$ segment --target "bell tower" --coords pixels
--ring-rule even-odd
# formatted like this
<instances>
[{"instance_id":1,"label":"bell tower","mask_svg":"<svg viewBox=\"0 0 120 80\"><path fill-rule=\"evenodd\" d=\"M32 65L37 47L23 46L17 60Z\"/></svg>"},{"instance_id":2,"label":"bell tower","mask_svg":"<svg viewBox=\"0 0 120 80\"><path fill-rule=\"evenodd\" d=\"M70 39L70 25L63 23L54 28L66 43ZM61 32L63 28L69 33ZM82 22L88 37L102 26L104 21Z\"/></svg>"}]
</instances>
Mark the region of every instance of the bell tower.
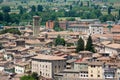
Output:
<instances>
[{"instance_id":1,"label":"bell tower","mask_svg":"<svg viewBox=\"0 0 120 80\"><path fill-rule=\"evenodd\" d=\"M40 31L40 17L38 16L33 16L33 36L38 36Z\"/></svg>"}]
</instances>

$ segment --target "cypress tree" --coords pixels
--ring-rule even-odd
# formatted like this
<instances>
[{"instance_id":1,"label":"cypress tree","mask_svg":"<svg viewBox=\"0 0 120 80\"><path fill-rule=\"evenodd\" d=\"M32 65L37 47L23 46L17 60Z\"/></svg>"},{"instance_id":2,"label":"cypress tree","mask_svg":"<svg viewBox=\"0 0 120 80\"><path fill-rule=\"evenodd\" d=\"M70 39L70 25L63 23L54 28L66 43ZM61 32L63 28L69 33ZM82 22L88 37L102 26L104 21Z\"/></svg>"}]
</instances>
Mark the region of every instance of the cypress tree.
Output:
<instances>
[{"instance_id":1,"label":"cypress tree","mask_svg":"<svg viewBox=\"0 0 120 80\"><path fill-rule=\"evenodd\" d=\"M80 7L84 6L83 5L83 2L81 0Z\"/></svg>"},{"instance_id":2,"label":"cypress tree","mask_svg":"<svg viewBox=\"0 0 120 80\"><path fill-rule=\"evenodd\" d=\"M83 51L84 49L84 41L80 36L80 38L77 42L76 52L78 53L79 51Z\"/></svg>"},{"instance_id":3,"label":"cypress tree","mask_svg":"<svg viewBox=\"0 0 120 80\"><path fill-rule=\"evenodd\" d=\"M118 15L120 16L120 8L118 11Z\"/></svg>"},{"instance_id":4,"label":"cypress tree","mask_svg":"<svg viewBox=\"0 0 120 80\"><path fill-rule=\"evenodd\" d=\"M111 9L113 9L113 7L111 6L109 7L108 8L108 14L111 14Z\"/></svg>"},{"instance_id":5,"label":"cypress tree","mask_svg":"<svg viewBox=\"0 0 120 80\"><path fill-rule=\"evenodd\" d=\"M95 49L94 49L91 36L89 36L87 41L86 48L87 51L95 52Z\"/></svg>"},{"instance_id":6,"label":"cypress tree","mask_svg":"<svg viewBox=\"0 0 120 80\"><path fill-rule=\"evenodd\" d=\"M118 11L118 19L120 19L120 8Z\"/></svg>"},{"instance_id":7,"label":"cypress tree","mask_svg":"<svg viewBox=\"0 0 120 80\"><path fill-rule=\"evenodd\" d=\"M89 8L89 1L87 1L87 5Z\"/></svg>"}]
</instances>

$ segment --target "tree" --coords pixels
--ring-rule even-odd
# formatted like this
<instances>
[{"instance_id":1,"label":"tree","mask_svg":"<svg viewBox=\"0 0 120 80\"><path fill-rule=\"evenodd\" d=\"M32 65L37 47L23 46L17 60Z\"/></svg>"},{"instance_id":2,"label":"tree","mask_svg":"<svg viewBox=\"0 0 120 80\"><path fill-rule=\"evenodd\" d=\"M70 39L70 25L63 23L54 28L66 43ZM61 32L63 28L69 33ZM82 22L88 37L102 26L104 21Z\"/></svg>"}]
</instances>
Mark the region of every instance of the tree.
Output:
<instances>
[{"instance_id":1,"label":"tree","mask_svg":"<svg viewBox=\"0 0 120 80\"><path fill-rule=\"evenodd\" d=\"M97 9L98 10L94 10L94 12L98 19L101 15L102 17L102 15L101 11Z\"/></svg>"},{"instance_id":2,"label":"tree","mask_svg":"<svg viewBox=\"0 0 120 80\"><path fill-rule=\"evenodd\" d=\"M83 5L83 2L81 0L80 7L84 6Z\"/></svg>"},{"instance_id":3,"label":"tree","mask_svg":"<svg viewBox=\"0 0 120 80\"><path fill-rule=\"evenodd\" d=\"M20 78L20 80L39 80L40 79L37 73L35 72L33 72L33 73L29 75L25 75Z\"/></svg>"},{"instance_id":4,"label":"tree","mask_svg":"<svg viewBox=\"0 0 120 80\"><path fill-rule=\"evenodd\" d=\"M87 6L89 7L89 3L90 4L88 0L87 2Z\"/></svg>"},{"instance_id":5,"label":"tree","mask_svg":"<svg viewBox=\"0 0 120 80\"><path fill-rule=\"evenodd\" d=\"M30 75L36 80L38 80L38 74L35 72L34 72Z\"/></svg>"},{"instance_id":6,"label":"tree","mask_svg":"<svg viewBox=\"0 0 120 80\"><path fill-rule=\"evenodd\" d=\"M84 49L84 40L80 37L78 41L77 42L76 52L78 53L79 51L83 51Z\"/></svg>"},{"instance_id":7,"label":"tree","mask_svg":"<svg viewBox=\"0 0 120 80\"><path fill-rule=\"evenodd\" d=\"M10 33L15 34L21 35L21 32L16 28L9 28L11 29L7 29L0 31L0 34Z\"/></svg>"},{"instance_id":8,"label":"tree","mask_svg":"<svg viewBox=\"0 0 120 80\"><path fill-rule=\"evenodd\" d=\"M87 51L95 52L94 46L93 45L91 36L89 36L87 41L86 48Z\"/></svg>"},{"instance_id":9,"label":"tree","mask_svg":"<svg viewBox=\"0 0 120 80\"><path fill-rule=\"evenodd\" d=\"M120 19L120 8L118 11L118 19Z\"/></svg>"},{"instance_id":10,"label":"tree","mask_svg":"<svg viewBox=\"0 0 120 80\"><path fill-rule=\"evenodd\" d=\"M0 3L4 2L2 1L4 0L0 0Z\"/></svg>"},{"instance_id":11,"label":"tree","mask_svg":"<svg viewBox=\"0 0 120 80\"><path fill-rule=\"evenodd\" d=\"M11 13L13 14L10 14L11 21L9 22L17 24L18 25L20 20L19 17L20 19L19 14Z\"/></svg>"},{"instance_id":12,"label":"tree","mask_svg":"<svg viewBox=\"0 0 120 80\"><path fill-rule=\"evenodd\" d=\"M31 12L36 12L36 8L33 4L33 6L31 6Z\"/></svg>"},{"instance_id":13,"label":"tree","mask_svg":"<svg viewBox=\"0 0 120 80\"><path fill-rule=\"evenodd\" d=\"M42 12L43 10L43 6L42 5L38 5L37 7L37 11L38 11Z\"/></svg>"},{"instance_id":14,"label":"tree","mask_svg":"<svg viewBox=\"0 0 120 80\"><path fill-rule=\"evenodd\" d=\"M4 16L2 12L0 12L0 21L3 21L3 16Z\"/></svg>"},{"instance_id":15,"label":"tree","mask_svg":"<svg viewBox=\"0 0 120 80\"><path fill-rule=\"evenodd\" d=\"M73 5L70 5L70 9L71 11L73 7L71 6Z\"/></svg>"},{"instance_id":16,"label":"tree","mask_svg":"<svg viewBox=\"0 0 120 80\"><path fill-rule=\"evenodd\" d=\"M111 14L109 15L103 15L98 18L102 21L100 22L105 22L109 20L110 21L115 21L115 17Z\"/></svg>"},{"instance_id":17,"label":"tree","mask_svg":"<svg viewBox=\"0 0 120 80\"><path fill-rule=\"evenodd\" d=\"M120 17L120 10L119 8L118 14Z\"/></svg>"},{"instance_id":18,"label":"tree","mask_svg":"<svg viewBox=\"0 0 120 80\"><path fill-rule=\"evenodd\" d=\"M4 22L5 20L8 24L11 20L10 15L8 13L4 13L3 20L4 18Z\"/></svg>"},{"instance_id":19,"label":"tree","mask_svg":"<svg viewBox=\"0 0 120 80\"><path fill-rule=\"evenodd\" d=\"M61 37L59 34L55 40L55 46L60 45L66 46L65 45L65 40L62 38Z\"/></svg>"},{"instance_id":20,"label":"tree","mask_svg":"<svg viewBox=\"0 0 120 80\"><path fill-rule=\"evenodd\" d=\"M0 50L3 49L2 43L0 43Z\"/></svg>"},{"instance_id":21,"label":"tree","mask_svg":"<svg viewBox=\"0 0 120 80\"><path fill-rule=\"evenodd\" d=\"M53 29L56 31L62 31L62 30L59 25L58 21L56 21L55 20Z\"/></svg>"},{"instance_id":22,"label":"tree","mask_svg":"<svg viewBox=\"0 0 120 80\"><path fill-rule=\"evenodd\" d=\"M111 6L109 7L108 8L108 14L111 14L111 9L113 9L113 7Z\"/></svg>"},{"instance_id":23,"label":"tree","mask_svg":"<svg viewBox=\"0 0 120 80\"><path fill-rule=\"evenodd\" d=\"M19 14L23 14L24 12L24 8L22 6L18 6L19 11L20 10Z\"/></svg>"},{"instance_id":24,"label":"tree","mask_svg":"<svg viewBox=\"0 0 120 80\"><path fill-rule=\"evenodd\" d=\"M73 17L69 18L68 17L67 21L75 21L75 18L71 18Z\"/></svg>"},{"instance_id":25,"label":"tree","mask_svg":"<svg viewBox=\"0 0 120 80\"><path fill-rule=\"evenodd\" d=\"M10 10L10 6L4 6L1 8L4 13L6 13L10 12L11 8Z\"/></svg>"},{"instance_id":26,"label":"tree","mask_svg":"<svg viewBox=\"0 0 120 80\"><path fill-rule=\"evenodd\" d=\"M28 76L25 75L21 77L20 80L35 80L32 76L28 75Z\"/></svg>"},{"instance_id":27,"label":"tree","mask_svg":"<svg viewBox=\"0 0 120 80\"><path fill-rule=\"evenodd\" d=\"M32 16L29 14L26 13L22 15L21 18L23 20L28 20L32 19Z\"/></svg>"}]
</instances>

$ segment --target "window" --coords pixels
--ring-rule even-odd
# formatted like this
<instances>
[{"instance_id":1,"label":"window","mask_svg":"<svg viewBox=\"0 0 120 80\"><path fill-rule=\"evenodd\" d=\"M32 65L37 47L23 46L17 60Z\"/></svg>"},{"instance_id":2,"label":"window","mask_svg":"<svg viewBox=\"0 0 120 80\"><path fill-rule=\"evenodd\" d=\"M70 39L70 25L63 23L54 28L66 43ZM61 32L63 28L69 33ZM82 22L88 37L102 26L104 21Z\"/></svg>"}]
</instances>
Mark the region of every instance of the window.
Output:
<instances>
[{"instance_id":1,"label":"window","mask_svg":"<svg viewBox=\"0 0 120 80\"><path fill-rule=\"evenodd\" d=\"M56 66L55 67L56 69Z\"/></svg>"},{"instance_id":2,"label":"window","mask_svg":"<svg viewBox=\"0 0 120 80\"><path fill-rule=\"evenodd\" d=\"M100 73L100 71L97 72Z\"/></svg>"},{"instance_id":3,"label":"window","mask_svg":"<svg viewBox=\"0 0 120 80\"><path fill-rule=\"evenodd\" d=\"M92 73L93 73L92 69L91 72Z\"/></svg>"},{"instance_id":4,"label":"window","mask_svg":"<svg viewBox=\"0 0 120 80\"><path fill-rule=\"evenodd\" d=\"M91 67L95 67L95 65L91 65Z\"/></svg>"},{"instance_id":5,"label":"window","mask_svg":"<svg viewBox=\"0 0 120 80\"><path fill-rule=\"evenodd\" d=\"M84 76L85 78L85 75Z\"/></svg>"},{"instance_id":6,"label":"window","mask_svg":"<svg viewBox=\"0 0 120 80\"><path fill-rule=\"evenodd\" d=\"M60 66L59 64L59 68L60 70Z\"/></svg>"},{"instance_id":7,"label":"window","mask_svg":"<svg viewBox=\"0 0 120 80\"><path fill-rule=\"evenodd\" d=\"M107 77L107 75L104 76Z\"/></svg>"},{"instance_id":8,"label":"window","mask_svg":"<svg viewBox=\"0 0 120 80\"><path fill-rule=\"evenodd\" d=\"M100 75L97 76L100 77Z\"/></svg>"},{"instance_id":9,"label":"window","mask_svg":"<svg viewBox=\"0 0 120 80\"><path fill-rule=\"evenodd\" d=\"M91 76L92 77L93 77L92 73Z\"/></svg>"},{"instance_id":10,"label":"window","mask_svg":"<svg viewBox=\"0 0 120 80\"><path fill-rule=\"evenodd\" d=\"M64 65L64 68L66 68L66 65Z\"/></svg>"}]
</instances>

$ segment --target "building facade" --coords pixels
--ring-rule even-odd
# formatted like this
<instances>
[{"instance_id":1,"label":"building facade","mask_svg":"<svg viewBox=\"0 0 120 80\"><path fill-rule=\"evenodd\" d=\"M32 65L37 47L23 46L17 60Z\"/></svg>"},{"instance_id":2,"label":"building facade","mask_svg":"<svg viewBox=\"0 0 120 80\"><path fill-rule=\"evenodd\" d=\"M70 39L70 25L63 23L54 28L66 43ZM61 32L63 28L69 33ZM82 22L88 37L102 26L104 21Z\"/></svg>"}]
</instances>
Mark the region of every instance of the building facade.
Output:
<instances>
[{"instance_id":1,"label":"building facade","mask_svg":"<svg viewBox=\"0 0 120 80\"><path fill-rule=\"evenodd\" d=\"M53 29L54 25L54 21L49 20L49 21L46 22L46 29Z\"/></svg>"},{"instance_id":2,"label":"building facade","mask_svg":"<svg viewBox=\"0 0 120 80\"><path fill-rule=\"evenodd\" d=\"M46 78L53 79L54 78L54 74L59 72L63 70L64 68L65 70L66 62L65 63L66 59L61 57L48 55L39 54L39 55L32 58L32 72L36 72L40 75Z\"/></svg>"},{"instance_id":3,"label":"building facade","mask_svg":"<svg viewBox=\"0 0 120 80\"><path fill-rule=\"evenodd\" d=\"M93 25L89 25L89 30L91 35L94 34L103 34L103 26L98 24L91 24Z\"/></svg>"}]
</instances>

